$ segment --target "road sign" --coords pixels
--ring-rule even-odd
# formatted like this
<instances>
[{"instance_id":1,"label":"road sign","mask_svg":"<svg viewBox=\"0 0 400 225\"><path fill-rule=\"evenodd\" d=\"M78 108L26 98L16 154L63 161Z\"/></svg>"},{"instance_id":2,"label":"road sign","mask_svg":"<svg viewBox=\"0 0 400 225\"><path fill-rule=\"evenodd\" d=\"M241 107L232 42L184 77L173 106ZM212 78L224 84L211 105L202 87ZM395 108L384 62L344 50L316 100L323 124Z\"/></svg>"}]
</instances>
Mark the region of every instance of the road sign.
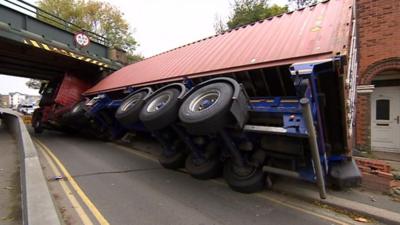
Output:
<instances>
[{"instance_id":1,"label":"road sign","mask_svg":"<svg viewBox=\"0 0 400 225\"><path fill-rule=\"evenodd\" d=\"M88 36L84 33L83 32L79 32L74 35L74 39L75 43L77 46L78 47L82 47L80 48L88 46L90 44L90 40Z\"/></svg>"}]
</instances>

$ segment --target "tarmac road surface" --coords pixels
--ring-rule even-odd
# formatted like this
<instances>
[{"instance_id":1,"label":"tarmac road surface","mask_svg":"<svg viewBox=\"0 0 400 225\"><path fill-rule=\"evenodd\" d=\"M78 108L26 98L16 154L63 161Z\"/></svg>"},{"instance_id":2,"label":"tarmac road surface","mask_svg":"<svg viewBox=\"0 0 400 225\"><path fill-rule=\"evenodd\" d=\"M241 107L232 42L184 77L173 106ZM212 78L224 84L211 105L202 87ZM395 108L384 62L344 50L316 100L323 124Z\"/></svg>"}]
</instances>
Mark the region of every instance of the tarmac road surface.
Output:
<instances>
[{"instance_id":1,"label":"tarmac road surface","mask_svg":"<svg viewBox=\"0 0 400 225\"><path fill-rule=\"evenodd\" d=\"M255 194L242 194L231 191L222 178L205 181L196 180L182 171L173 171L162 168L157 161L156 156L108 142L78 137L55 132L46 131L40 135L33 135L33 139L37 145L46 178L50 179L49 186L58 207L67 224L159 225L211 225L215 224L244 225L280 225L303 224L311 225L328 224L357 224L353 220L346 216L317 206L281 195L268 190ZM150 142L142 149L152 147L154 143ZM55 176L67 177L59 180ZM140 144L134 148L140 150Z\"/></svg>"}]
</instances>

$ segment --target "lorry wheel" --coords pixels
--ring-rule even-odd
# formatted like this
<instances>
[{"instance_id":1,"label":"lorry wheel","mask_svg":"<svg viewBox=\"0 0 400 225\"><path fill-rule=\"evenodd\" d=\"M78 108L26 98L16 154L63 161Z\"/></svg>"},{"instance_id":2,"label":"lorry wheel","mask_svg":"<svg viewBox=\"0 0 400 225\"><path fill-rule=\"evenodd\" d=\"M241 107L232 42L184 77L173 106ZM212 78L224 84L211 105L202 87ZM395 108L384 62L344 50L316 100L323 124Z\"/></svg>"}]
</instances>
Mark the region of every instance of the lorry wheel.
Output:
<instances>
[{"instance_id":1,"label":"lorry wheel","mask_svg":"<svg viewBox=\"0 0 400 225\"><path fill-rule=\"evenodd\" d=\"M233 94L233 87L227 83L220 82L216 83L213 83L203 87L193 92L182 104L179 111L179 117L189 132L193 134L206 134L216 132L224 127L228 123L230 122L229 111L231 103L231 99Z\"/></svg>"},{"instance_id":2,"label":"lorry wheel","mask_svg":"<svg viewBox=\"0 0 400 225\"><path fill-rule=\"evenodd\" d=\"M32 116L32 126L34 130L35 133L38 134L43 133L44 129L42 125L42 114L38 111L35 110Z\"/></svg>"},{"instance_id":3,"label":"lorry wheel","mask_svg":"<svg viewBox=\"0 0 400 225\"><path fill-rule=\"evenodd\" d=\"M64 119L67 124L65 125L78 125L84 120L85 116L84 116L86 111L85 108L85 101L82 101L74 105L74 107L68 112L64 114Z\"/></svg>"},{"instance_id":4,"label":"lorry wheel","mask_svg":"<svg viewBox=\"0 0 400 225\"><path fill-rule=\"evenodd\" d=\"M43 133L44 129L42 125L42 124L41 120L36 120L33 125L34 131L36 134L40 134Z\"/></svg>"},{"instance_id":5,"label":"lorry wheel","mask_svg":"<svg viewBox=\"0 0 400 225\"><path fill-rule=\"evenodd\" d=\"M193 154L190 154L187 158L185 164L185 166L191 176L197 179L203 179L201 180L211 179L220 176L222 171L222 164L218 156L218 146L216 143L212 142L212 143L208 144L206 148L206 152L204 155L204 159L195 159Z\"/></svg>"},{"instance_id":6,"label":"lorry wheel","mask_svg":"<svg viewBox=\"0 0 400 225\"><path fill-rule=\"evenodd\" d=\"M193 158L193 154L190 154L187 158L185 163L185 167L188 171L191 176L197 179L205 180L207 179L211 179L220 176L221 172L221 162L218 157L213 157L204 159L198 162Z\"/></svg>"},{"instance_id":7,"label":"lorry wheel","mask_svg":"<svg viewBox=\"0 0 400 225\"><path fill-rule=\"evenodd\" d=\"M171 169L178 169L184 167L186 158L186 153L184 150L184 144L180 141L178 140L173 144L172 149L174 151L170 152L162 151L161 155L159 157L159 162L164 168Z\"/></svg>"},{"instance_id":8,"label":"lorry wheel","mask_svg":"<svg viewBox=\"0 0 400 225\"><path fill-rule=\"evenodd\" d=\"M170 88L172 89L167 89L151 97L146 103L142 109L139 116L140 120L142 121L146 128L152 131L159 130L169 125L177 120L177 116L179 107L177 98L181 92L174 88Z\"/></svg>"},{"instance_id":9,"label":"lorry wheel","mask_svg":"<svg viewBox=\"0 0 400 225\"><path fill-rule=\"evenodd\" d=\"M224 177L229 186L234 190L243 193L252 193L260 191L264 188L266 178L264 173L260 167L254 167L250 166L245 168L240 168L235 165L232 160L228 160L224 165Z\"/></svg>"},{"instance_id":10,"label":"lorry wheel","mask_svg":"<svg viewBox=\"0 0 400 225\"><path fill-rule=\"evenodd\" d=\"M146 91L143 91L136 93L127 97L122 103L117 110L115 114L115 118L123 125L125 126L129 126L137 122L139 118L139 114L141 109L144 104L143 100L147 93Z\"/></svg>"},{"instance_id":11,"label":"lorry wheel","mask_svg":"<svg viewBox=\"0 0 400 225\"><path fill-rule=\"evenodd\" d=\"M85 101L80 101L82 102L77 103L72 109L70 113L71 116L75 118L77 118L84 115L85 111L84 105L85 107Z\"/></svg>"},{"instance_id":12,"label":"lorry wheel","mask_svg":"<svg viewBox=\"0 0 400 225\"><path fill-rule=\"evenodd\" d=\"M86 103L85 101L81 101L74 105L74 107L68 112L64 114L63 118L65 125L66 126L71 127L76 129L85 124L86 119L85 115L86 111Z\"/></svg>"}]
</instances>

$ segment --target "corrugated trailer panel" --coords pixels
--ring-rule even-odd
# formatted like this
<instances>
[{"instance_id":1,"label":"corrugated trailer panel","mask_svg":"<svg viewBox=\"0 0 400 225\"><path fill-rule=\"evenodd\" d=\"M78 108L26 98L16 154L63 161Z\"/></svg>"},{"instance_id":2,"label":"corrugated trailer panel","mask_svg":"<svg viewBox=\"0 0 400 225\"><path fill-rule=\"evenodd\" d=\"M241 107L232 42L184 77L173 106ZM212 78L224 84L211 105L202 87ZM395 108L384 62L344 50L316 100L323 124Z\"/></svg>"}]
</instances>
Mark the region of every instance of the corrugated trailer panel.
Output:
<instances>
[{"instance_id":1,"label":"corrugated trailer panel","mask_svg":"<svg viewBox=\"0 0 400 225\"><path fill-rule=\"evenodd\" d=\"M316 5L254 23L177 48L146 59L140 62L127 66L105 78L84 94L92 94L119 89L129 86L137 86L147 84L180 79L186 76L190 77L224 73L293 63L304 60L313 60L330 57L339 54L347 54L347 46L350 34L349 27L351 23L352 0L330 0Z\"/></svg>"}]
</instances>

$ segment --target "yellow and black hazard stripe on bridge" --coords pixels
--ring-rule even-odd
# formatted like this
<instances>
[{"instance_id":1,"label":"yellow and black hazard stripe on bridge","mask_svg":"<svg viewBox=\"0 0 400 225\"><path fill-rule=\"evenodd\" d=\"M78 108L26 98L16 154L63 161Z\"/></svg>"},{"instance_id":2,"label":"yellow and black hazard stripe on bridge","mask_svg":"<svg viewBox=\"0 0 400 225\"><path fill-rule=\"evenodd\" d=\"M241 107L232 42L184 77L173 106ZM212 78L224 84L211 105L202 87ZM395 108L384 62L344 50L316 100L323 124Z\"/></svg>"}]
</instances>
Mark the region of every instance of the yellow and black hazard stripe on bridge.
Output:
<instances>
[{"instance_id":1,"label":"yellow and black hazard stripe on bridge","mask_svg":"<svg viewBox=\"0 0 400 225\"><path fill-rule=\"evenodd\" d=\"M77 53L60 48L55 47L39 41L31 39L26 39L25 38L24 43L31 46L60 54L77 59L83 61L97 65L104 68L112 68L112 65L100 61L93 58L81 55Z\"/></svg>"}]
</instances>

